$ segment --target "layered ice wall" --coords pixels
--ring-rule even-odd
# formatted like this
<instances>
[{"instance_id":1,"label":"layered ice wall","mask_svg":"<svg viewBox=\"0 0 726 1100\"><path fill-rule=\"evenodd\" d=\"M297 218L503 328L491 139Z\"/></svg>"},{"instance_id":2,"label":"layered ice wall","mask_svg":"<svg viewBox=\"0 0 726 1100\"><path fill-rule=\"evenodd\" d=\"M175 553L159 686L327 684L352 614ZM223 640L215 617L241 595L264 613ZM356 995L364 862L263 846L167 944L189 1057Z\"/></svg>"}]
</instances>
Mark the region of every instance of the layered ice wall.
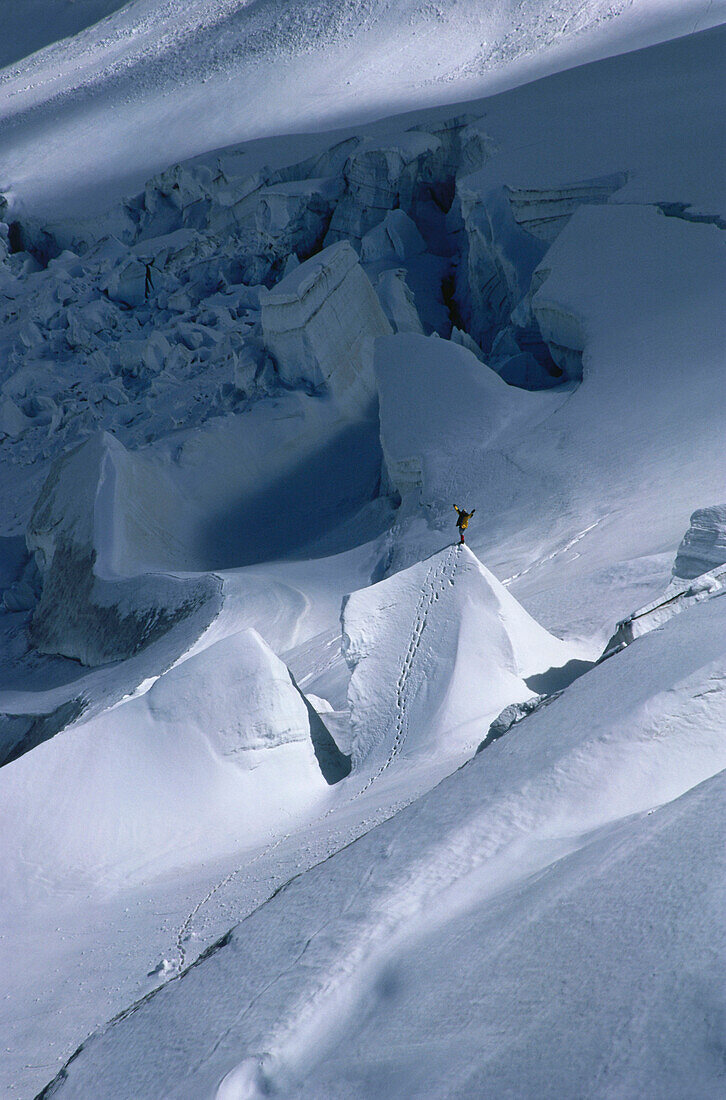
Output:
<instances>
[{"instance_id":1,"label":"layered ice wall","mask_svg":"<svg viewBox=\"0 0 726 1100\"><path fill-rule=\"evenodd\" d=\"M333 215L326 239L327 243L343 240L350 240L357 244L394 209L411 210L426 183L441 183L446 174L445 161L448 148L438 135L410 129L385 143L370 138L364 139L348 157L343 170L345 192Z\"/></svg>"},{"instance_id":2,"label":"layered ice wall","mask_svg":"<svg viewBox=\"0 0 726 1100\"><path fill-rule=\"evenodd\" d=\"M360 266L357 255L349 243L342 242L327 248L292 271L270 290L261 292L262 328L266 345L275 358L280 377L288 384L307 384L316 390L325 389L341 404L352 411L359 405L365 411L375 396L375 386L371 365L371 342L374 337L391 333L391 328L370 282Z\"/></svg>"},{"instance_id":3,"label":"layered ice wall","mask_svg":"<svg viewBox=\"0 0 726 1100\"><path fill-rule=\"evenodd\" d=\"M691 579L726 563L726 505L718 505L696 510L691 516L689 528L682 541L673 567L674 578Z\"/></svg>"},{"instance_id":4,"label":"layered ice wall","mask_svg":"<svg viewBox=\"0 0 726 1100\"><path fill-rule=\"evenodd\" d=\"M462 227L462 256L457 272L457 304L469 332L510 380L531 389L544 388L564 379L581 378L580 360L561 354L531 310L530 298L535 272L551 244L565 227L576 210L582 206L603 204L628 181L625 173L548 186L502 184L494 186L485 169L459 180L451 222Z\"/></svg>"}]
</instances>

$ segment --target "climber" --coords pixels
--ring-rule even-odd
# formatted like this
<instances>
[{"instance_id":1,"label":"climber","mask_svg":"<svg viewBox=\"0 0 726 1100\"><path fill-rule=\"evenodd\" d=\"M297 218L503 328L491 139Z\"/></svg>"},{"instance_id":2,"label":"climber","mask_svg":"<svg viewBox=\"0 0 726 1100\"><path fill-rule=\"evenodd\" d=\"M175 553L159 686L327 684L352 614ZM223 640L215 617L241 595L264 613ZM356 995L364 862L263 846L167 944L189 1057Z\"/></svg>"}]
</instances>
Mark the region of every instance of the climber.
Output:
<instances>
[{"instance_id":1,"label":"climber","mask_svg":"<svg viewBox=\"0 0 726 1100\"><path fill-rule=\"evenodd\" d=\"M152 275L152 265L149 263L145 263L145 300L148 300L150 293L154 290Z\"/></svg>"},{"instance_id":2,"label":"climber","mask_svg":"<svg viewBox=\"0 0 726 1100\"><path fill-rule=\"evenodd\" d=\"M474 514L476 509L473 509L470 513L454 505L454 507L458 514L456 525L460 532L460 543L464 545L465 541L464 533L467 527L470 519Z\"/></svg>"}]
</instances>

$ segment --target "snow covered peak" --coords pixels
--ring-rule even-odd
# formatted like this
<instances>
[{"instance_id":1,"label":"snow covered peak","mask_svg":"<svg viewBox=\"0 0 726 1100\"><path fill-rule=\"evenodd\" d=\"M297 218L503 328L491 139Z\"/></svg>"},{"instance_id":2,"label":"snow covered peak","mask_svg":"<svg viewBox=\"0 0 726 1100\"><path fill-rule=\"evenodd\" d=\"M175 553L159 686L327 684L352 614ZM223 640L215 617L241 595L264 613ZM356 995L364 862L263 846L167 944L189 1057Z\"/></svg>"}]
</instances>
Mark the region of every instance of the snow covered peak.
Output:
<instances>
[{"instance_id":1,"label":"snow covered peak","mask_svg":"<svg viewBox=\"0 0 726 1100\"><path fill-rule=\"evenodd\" d=\"M386 768L398 756L455 756L463 750L473 751L486 735L490 722L510 703L524 701L536 694L526 684L526 678L566 664L574 655L573 650L543 629L466 546L453 544L409 568L347 598L342 611L345 656L352 669L349 697L354 733L353 764Z\"/></svg>"}]
</instances>

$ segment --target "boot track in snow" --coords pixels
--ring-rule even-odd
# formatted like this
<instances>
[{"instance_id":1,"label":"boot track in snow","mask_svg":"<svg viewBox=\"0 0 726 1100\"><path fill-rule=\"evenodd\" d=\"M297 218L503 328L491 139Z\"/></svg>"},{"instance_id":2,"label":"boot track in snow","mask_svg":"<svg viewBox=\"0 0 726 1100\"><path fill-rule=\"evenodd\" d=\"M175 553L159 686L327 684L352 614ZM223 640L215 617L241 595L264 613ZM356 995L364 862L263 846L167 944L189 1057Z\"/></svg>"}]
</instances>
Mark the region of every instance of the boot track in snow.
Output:
<instances>
[{"instance_id":1,"label":"boot track in snow","mask_svg":"<svg viewBox=\"0 0 726 1100\"><path fill-rule=\"evenodd\" d=\"M430 567L423 584L414 615L413 627L408 647L404 655L396 684L395 715L392 728L393 736L389 753L383 762L347 801L349 803L362 796L388 769L402 749L408 732L408 714L412 700L409 689L409 681L431 611L448 584L453 586L457 567L460 544L455 544ZM175 939L175 949L177 957L176 973L183 971L187 964L185 941L189 936L193 921L208 902L242 872L261 860L290 838L293 833L285 833L278 837L249 861L234 869L213 885L191 910L177 931ZM307 827L323 821L341 807L337 805L330 808L318 818L308 823Z\"/></svg>"}]
</instances>

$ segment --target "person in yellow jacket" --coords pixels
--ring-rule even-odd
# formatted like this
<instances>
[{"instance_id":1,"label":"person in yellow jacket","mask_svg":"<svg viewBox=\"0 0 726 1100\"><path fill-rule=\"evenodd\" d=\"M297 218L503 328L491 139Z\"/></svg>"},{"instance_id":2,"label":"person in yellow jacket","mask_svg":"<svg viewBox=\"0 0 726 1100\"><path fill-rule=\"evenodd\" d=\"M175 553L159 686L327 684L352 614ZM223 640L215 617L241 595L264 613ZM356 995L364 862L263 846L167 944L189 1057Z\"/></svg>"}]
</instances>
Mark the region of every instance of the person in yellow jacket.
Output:
<instances>
[{"instance_id":1,"label":"person in yellow jacket","mask_svg":"<svg viewBox=\"0 0 726 1100\"><path fill-rule=\"evenodd\" d=\"M458 514L456 525L460 532L460 543L464 545L465 541L464 533L468 526L469 521L475 512L474 508L470 513L454 505L454 508Z\"/></svg>"}]
</instances>

